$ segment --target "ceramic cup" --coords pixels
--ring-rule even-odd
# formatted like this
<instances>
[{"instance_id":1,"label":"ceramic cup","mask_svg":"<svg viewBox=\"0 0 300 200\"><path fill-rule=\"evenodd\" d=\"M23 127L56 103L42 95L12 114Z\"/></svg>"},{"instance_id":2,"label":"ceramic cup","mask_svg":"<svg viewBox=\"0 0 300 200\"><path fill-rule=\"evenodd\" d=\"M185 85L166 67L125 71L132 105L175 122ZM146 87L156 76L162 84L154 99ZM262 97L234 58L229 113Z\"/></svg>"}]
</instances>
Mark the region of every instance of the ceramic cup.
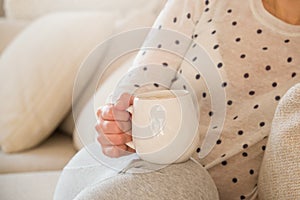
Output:
<instances>
[{"instance_id":1,"label":"ceramic cup","mask_svg":"<svg viewBox=\"0 0 300 200\"><path fill-rule=\"evenodd\" d=\"M139 94L135 96L133 106L127 110L132 114L132 133L133 141L126 144L135 149L140 158L151 163L162 164L167 164L183 162L188 160L197 147L199 139L198 132L198 119L196 110L192 100L191 94L187 91L183 90L158 90Z\"/></svg>"}]
</instances>

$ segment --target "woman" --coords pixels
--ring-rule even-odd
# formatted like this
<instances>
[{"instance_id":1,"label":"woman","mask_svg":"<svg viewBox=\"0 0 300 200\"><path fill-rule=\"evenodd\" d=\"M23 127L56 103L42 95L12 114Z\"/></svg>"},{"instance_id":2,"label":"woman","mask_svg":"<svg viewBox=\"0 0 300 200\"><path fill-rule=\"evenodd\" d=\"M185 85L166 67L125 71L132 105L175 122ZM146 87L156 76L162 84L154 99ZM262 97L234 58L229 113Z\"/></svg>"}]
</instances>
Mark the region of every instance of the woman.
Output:
<instances>
[{"instance_id":1,"label":"woman","mask_svg":"<svg viewBox=\"0 0 300 200\"><path fill-rule=\"evenodd\" d=\"M220 87L224 88L226 95L226 114L220 138L215 141L215 146L210 153L199 161L209 173L217 187L220 199L257 199L257 188L258 174L264 154L272 121L277 104L287 90L299 81L300 65L300 1L296 0L281 1L277 0L248 0L242 2L238 0L223 1L209 0L170 0L162 11L153 27L161 30L167 29L178 32L192 38L193 42L188 46L180 46L180 41L175 40L174 43L188 52L198 44L203 46L211 57L223 81ZM139 86L141 74L146 74L149 79L156 77L156 73L149 70L141 70L134 73L123 88L136 87L137 92L158 89L185 89L195 91L200 109L200 134L202 138L213 129L209 125L219 113L211 106L209 86L205 82L205 78L196 70L177 57L173 55L159 51L147 51L142 50L136 58L136 63L141 66L150 61L172 68L176 71L173 78L162 80L165 84L152 83L140 88ZM104 154L111 157L119 157L135 151L125 144L133 139L127 132L131 125L126 109L132 102L132 96L124 93L117 101L102 107L98 110L99 123L96 127L99 134L98 139ZM157 42L157 48L165 47L164 40L155 40L155 36L146 40ZM181 76L189 81L190 86L182 85ZM197 60L197 54L194 53L195 63L201 65L201 61ZM195 153L194 158L202 152L200 146ZM119 128L120 122L125 127L129 127L124 131Z\"/></svg>"},{"instance_id":2,"label":"woman","mask_svg":"<svg viewBox=\"0 0 300 200\"><path fill-rule=\"evenodd\" d=\"M188 2L178 1L170 1L159 17L154 26L178 31L193 37L194 41L203 45L207 50L220 70L220 73L227 76L224 80L227 84L226 89L228 111L222 134L212 153L201 161L206 167L215 181L222 199L242 199L252 195L256 187L259 167L261 162L275 109L278 102L287 89L299 81L297 75L299 71L300 33L300 2L295 0L286 1L266 0L251 0L246 2L234 1L193 1ZM124 143L131 140L130 135L122 133L120 129L113 135L106 134L112 132L109 126L105 126L101 121L114 120L107 113L111 113L112 109L123 110L128 106L123 107L122 100L128 98L125 94L115 105L106 106L99 110L100 124L99 141L102 145L104 153L110 156L118 156L124 152L120 150L134 151ZM202 118L209 117L209 103L203 95L207 94L207 88L199 88L196 82L194 89L203 96L199 100L201 115L201 124L203 134L209 120ZM165 62L172 66L181 65L170 58L167 62L165 56L149 55L153 59ZM187 69L180 68L182 73L193 74ZM194 75L186 79L195 79L198 73L194 71ZM140 63L149 58L141 58ZM115 143L121 139L122 143ZM104 132L106 138L102 137ZM123 115L127 115L124 110Z\"/></svg>"}]
</instances>

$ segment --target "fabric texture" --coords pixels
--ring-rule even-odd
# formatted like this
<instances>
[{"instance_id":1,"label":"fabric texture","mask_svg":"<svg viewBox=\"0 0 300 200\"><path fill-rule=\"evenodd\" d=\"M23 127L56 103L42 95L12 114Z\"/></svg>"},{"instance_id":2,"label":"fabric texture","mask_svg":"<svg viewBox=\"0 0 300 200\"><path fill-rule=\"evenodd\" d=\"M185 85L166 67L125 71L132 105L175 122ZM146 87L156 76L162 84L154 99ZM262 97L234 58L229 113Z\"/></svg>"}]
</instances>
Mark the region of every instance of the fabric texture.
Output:
<instances>
[{"instance_id":1,"label":"fabric texture","mask_svg":"<svg viewBox=\"0 0 300 200\"><path fill-rule=\"evenodd\" d=\"M29 22L22 20L8 20L4 18L0 18L0 55L4 50L13 40L29 23Z\"/></svg>"},{"instance_id":2,"label":"fabric texture","mask_svg":"<svg viewBox=\"0 0 300 200\"><path fill-rule=\"evenodd\" d=\"M162 169L148 173L140 173L130 174L132 173L119 174L111 178L105 180L85 189L77 195L76 200L85 200L97 198L103 200L107 199L116 200L137 199L141 198L147 200L162 200L166 199L183 200L189 199L190 200L218 200L218 192L214 183L207 171L201 166L191 161L187 161L186 163L174 164Z\"/></svg>"},{"instance_id":3,"label":"fabric texture","mask_svg":"<svg viewBox=\"0 0 300 200\"><path fill-rule=\"evenodd\" d=\"M158 4L163 5L165 1L159 1L135 0L123 0L125 1L113 0L108 1L102 0L79 0L75 1L71 0L42 0L38 1L32 0L23 1L15 0L5 0L4 7L7 18L14 19L27 19L31 20L41 16L47 14L54 12L67 11L84 11L117 12L121 12L122 16L126 16L127 14L136 10L142 9L146 6L151 9L156 10Z\"/></svg>"},{"instance_id":4,"label":"fabric texture","mask_svg":"<svg viewBox=\"0 0 300 200\"><path fill-rule=\"evenodd\" d=\"M82 12L71 12L69 13L61 13L49 15L39 19L33 23L16 38L3 53L0 60L0 95L1 101L0 108L1 112L0 119L0 141L1 147L4 152L15 152L30 148L38 144L50 135L71 108L72 90L77 71L81 63L92 49L111 34L113 29L111 22L115 17L114 13Z\"/></svg>"},{"instance_id":5,"label":"fabric texture","mask_svg":"<svg viewBox=\"0 0 300 200\"><path fill-rule=\"evenodd\" d=\"M26 200L52 200L55 187L61 171L47 171L43 172L19 173L10 174L6 174L0 175L0 195L1 199L10 200L14 200L19 199Z\"/></svg>"},{"instance_id":6,"label":"fabric texture","mask_svg":"<svg viewBox=\"0 0 300 200\"><path fill-rule=\"evenodd\" d=\"M61 170L75 154L76 152L73 146L71 137L57 132L52 135L44 142L37 147L23 152L10 154L5 153L2 151L0 151L0 162L1 160L0 169L0 174L7 173L16 173L25 172L42 171L57 170Z\"/></svg>"},{"instance_id":7,"label":"fabric texture","mask_svg":"<svg viewBox=\"0 0 300 200\"><path fill-rule=\"evenodd\" d=\"M108 158L101 153L101 148L98 143L94 143L85 148L81 149L68 164L64 169L61 176L56 189L54 198L55 200L66 199L136 199L142 198L145 199L205 199L209 200L214 199L218 199L218 192L209 174L202 166L190 161L184 163L168 166L168 167L146 173L131 174L133 168L130 168L126 174L119 174L120 170L126 168L133 160L137 158L136 154L132 154L118 159L112 159ZM141 170L147 169L138 165L137 170ZM73 184L75 182L78 184Z\"/></svg>"},{"instance_id":8,"label":"fabric texture","mask_svg":"<svg viewBox=\"0 0 300 200\"><path fill-rule=\"evenodd\" d=\"M293 87L285 94L277 107L272 125L272 130L269 136L267 147L259 174L258 191L259 199L264 200L291 199L300 199L300 154L299 156L300 145L300 84L298 84Z\"/></svg>"}]
</instances>

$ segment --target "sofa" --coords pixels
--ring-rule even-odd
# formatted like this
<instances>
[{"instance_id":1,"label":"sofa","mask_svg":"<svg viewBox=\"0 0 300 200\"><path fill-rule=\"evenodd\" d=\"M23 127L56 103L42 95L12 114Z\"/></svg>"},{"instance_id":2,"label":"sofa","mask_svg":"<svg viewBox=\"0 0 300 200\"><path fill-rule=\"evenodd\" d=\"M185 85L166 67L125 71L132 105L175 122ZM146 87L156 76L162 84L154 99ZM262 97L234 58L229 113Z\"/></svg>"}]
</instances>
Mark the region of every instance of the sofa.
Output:
<instances>
[{"instance_id":1,"label":"sofa","mask_svg":"<svg viewBox=\"0 0 300 200\"><path fill-rule=\"evenodd\" d=\"M36 1L0 0L0 85L1 106L0 129L0 199L10 200L17 199L43 200L52 199L56 184L63 168L68 162L84 145L81 138L76 132L74 122L74 102L73 89L79 69L95 47L114 35L137 28L150 27L166 1L126 0L122 1L86 0L75 1L69 0L46 0ZM115 85L116 80L129 68L135 53L131 53L114 62L98 84L98 92L97 101L98 105L105 103L107 97ZM78 118L79 124L87 128L91 134L87 135L87 141L93 141L94 125L94 119L89 121L82 112ZM82 109L91 97L87 94L82 94L77 99L76 109ZM108 42L99 57L92 60L90 64L96 67L100 65L109 46ZM93 70L84 72L85 80L93 80ZM78 88L87 90L88 81L83 81Z\"/></svg>"},{"instance_id":2,"label":"sofa","mask_svg":"<svg viewBox=\"0 0 300 200\"><path fill-rule=\"evenodd\" d=\"M0 103L0 199L9 200L21 199L40 200L52 199L56 185L64 167L73 157L84 145L94 142L95 131L94 126L96 118L90 113L90 109L104 104L109 94L115 87L117 82L132 64L136 52L126 54L111 63L109 69L102 74L101 79L94 77L95 70L102 65L108 53L114 50L117 44L109 41L115 35L139 28L150 27L166 1L156 0L112 0L108 1L100 0L29 0L25 1L13 0L0 0ZM258 191L261 199L300 199L299 170L300 158L298 152L300 143L294 142L300 139L299 111L300 85L296 85L282 99L276 112L269 142L273 145L267 148L259 176ZM102 44L101 51L93 51ZM95 97L90 95L97 90Z\"/></svg>"}]
</instances>

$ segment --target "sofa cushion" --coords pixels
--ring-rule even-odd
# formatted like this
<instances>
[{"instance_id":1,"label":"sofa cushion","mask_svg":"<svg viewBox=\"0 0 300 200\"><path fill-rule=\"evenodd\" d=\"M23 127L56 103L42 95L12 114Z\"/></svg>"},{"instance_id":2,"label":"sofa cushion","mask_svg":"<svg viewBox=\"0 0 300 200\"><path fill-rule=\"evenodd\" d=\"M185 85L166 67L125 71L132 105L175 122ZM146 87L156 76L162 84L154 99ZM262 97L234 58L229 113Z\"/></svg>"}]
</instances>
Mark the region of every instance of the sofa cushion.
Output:
<instances>
[{"instance_id":1,"label":"sofa cushion","mask_svg":"<svg viewBox=\"0 0 300 200\"><path fill-rule=\"evenodd\" d=\"M2 52L9 43L27 26L30 22L22 20L9 20L4 18L0 18L0 55Z\"/></svg>"},{"instance_id":2,"label":"sofa cushion","mask_svg":"<svg viewBox=\"0 0 300 200\"><path fill-rule=\"evenodd\" d=\"M17 200L15 199L24 200L52 200L56 184L61 172L59 171L51 171L47 172L24 173L6 174L0 175L0 195L1 199L10 200Z\"/></svg>"},{"instance_id":3,"label":"sofa cushion","mask_svg":"<svg viewBox=\"0 0 300 200\"><path fill-rule=\"evenodd\" d=\"M124 16L133 11L141 9L147 7L153 9L157 9L157 5L163 5L166 0L121 0L123 1L117 0L75 0L77 1L71 0L28 0L24 1L16 0L5 0L4 6L5 8L5 13L8 18L19 19L33 19L41 16L48 13L60 11L92 11L121 12L122 16Z\"/></svg>"},{"instance_id":4,"label":"sofa cushion","mask_svg":"<svg viewBox=\"0 0 300 200\"><path fill-rule=\"evenodd\" d=\"M93 48L111 34L114 28L115 13L85 12L71 12L69 13L59 13L48 15L34 22L20 34L17 37L5 50L2 55L0 61L0 97L1 101L0 108L1 112L0 119L0 144L4 152L15 152L30 148L38 144L51 134L51 133L65 116L71 107L72 101L72 90L77 71L81 63Z\"/></svg>"},{"instance_id":5,"label":"sofa cushion","mask_svg":"<svg viewBox=\"0 0 300 200\"><path fill-rule=\"evenodd\" d=\"M72 144L72 137L59 133L55 133L49 138L44 142L36 148L19 153L7 154L0 150L0 173L4 173L27 172L34 171L55 170L59 170L63 168L76 152Z\"/></svg>"}]
</instances>

